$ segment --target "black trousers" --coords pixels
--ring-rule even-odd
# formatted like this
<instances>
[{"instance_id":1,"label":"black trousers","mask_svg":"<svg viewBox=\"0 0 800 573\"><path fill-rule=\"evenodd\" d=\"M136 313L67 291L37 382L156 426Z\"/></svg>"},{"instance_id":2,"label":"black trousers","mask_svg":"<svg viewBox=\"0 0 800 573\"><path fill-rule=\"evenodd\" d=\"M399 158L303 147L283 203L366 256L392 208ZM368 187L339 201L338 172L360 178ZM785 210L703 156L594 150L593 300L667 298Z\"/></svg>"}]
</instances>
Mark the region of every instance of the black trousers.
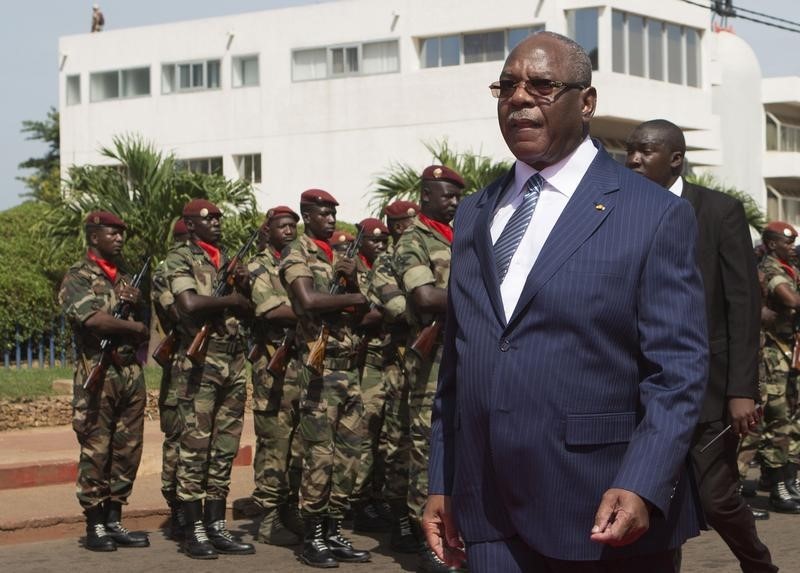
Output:
<instances>
[{"instance_id":1,"label":"black trousers","mask_svg":"<svg viewBox=\"0 0 800 573\"><path fill-rule=\"evenodd\" d=\"M778 568L772 564L771 556L767 547L759 540L753 515L738 491L739 476L736 457L739 438L732 432L728 432L704 452L700 453L701 449L713 439L726 426L722 420L698 424L689 453L700 497L700 501L708 524L714 528L739 561L742 569L746 573L776 572Z\"/></svg>"}]
</instances>

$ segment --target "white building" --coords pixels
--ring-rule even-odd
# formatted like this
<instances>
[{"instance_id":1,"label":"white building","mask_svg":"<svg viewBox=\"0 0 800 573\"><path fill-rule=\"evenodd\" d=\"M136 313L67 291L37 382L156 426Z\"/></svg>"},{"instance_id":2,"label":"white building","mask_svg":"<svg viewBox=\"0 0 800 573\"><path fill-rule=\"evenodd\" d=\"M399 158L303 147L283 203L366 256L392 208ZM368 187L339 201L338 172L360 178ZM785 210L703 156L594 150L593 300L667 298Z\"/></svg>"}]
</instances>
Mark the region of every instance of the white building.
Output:
<instances>
[{"instance_id":1,"label":"white building","mask_svg":"<svg viewBox=\"0 0 800 573\"><path fill-rule=\"evenodd\" d=\"M496 79L509 49L532 30L545 29L569 35L583 44L593 59L599 103L591 131L617 154L632 127L648 118L667 118L686 130L690 163L751 194L772 216L800 222L800 78L762 79L754 54L747 44L730 32L711 32L709 11L677 0L392 0L342 0L278 10L65 37L60 39L61 166L105 162L97 150L118 134L135 132L182 159L193 170L221 170L226 176L247 178L256 184L262 208L280 203L297 204L300 192L309 187L324 187L340 199L340 219L353 221L368 214L368 193L374 177L396 161L424 168L432 160L422 143L446 138L455 149L476 151L497 158L510 158L496 123L496 103L486 86Z\"/></svg>"}]
</instances>

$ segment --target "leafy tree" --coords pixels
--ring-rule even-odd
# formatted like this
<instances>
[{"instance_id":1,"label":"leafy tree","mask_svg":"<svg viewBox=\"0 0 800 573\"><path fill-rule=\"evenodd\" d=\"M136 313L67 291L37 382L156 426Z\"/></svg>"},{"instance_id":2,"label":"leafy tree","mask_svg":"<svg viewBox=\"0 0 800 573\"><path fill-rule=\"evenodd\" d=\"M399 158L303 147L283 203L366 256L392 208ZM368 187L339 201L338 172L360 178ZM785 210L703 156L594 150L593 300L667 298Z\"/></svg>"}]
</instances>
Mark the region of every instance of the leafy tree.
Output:
<instances>
[{"instance_id":1,"label":"leafy tree","mask_svg":"<svg viewBox=\"0 0 800 573\"><path fill-rule=\"evenodd\" d=\"M450 147L449 142L445 139L434 143L423 143L432 156L432 162L452 168L462 176L466 184L465 193L470 194L483 188L497 178L503 175L511 166L511 161L495 161L487 157L470 151L460 152ZM392 162L385 173L378 175L374 182L375 188L369 203L376 213L380 213L385 206L396 200L417 200L419 192L421 173L425 166L412 166L406 163Z\"/></svg>"},{"instance_id":2,"label":"leafy tree","mask_svg":"<svg viewBox=\"0 0 800 573\"><path fill-rule=\"evenodd\" d=\"M737 199L743 203L746 217L749 225L761 233L767 222L765 216L752 196L732 186L726 185L713 175L708 173L698 174L690 174L686 176L686 180L696 185L719 191L729 195Z\"/></svg>"},{"instance_id":3,"label":"leafy tree","mask_svg":"<svg viewBox=\"0 0 800 573\"><path fill-rule=\"evenodd\" d=\"M38 121L26 120L22 122L22 133L27 134L26 139L42 141L47 144L48 149L43 157L30 158L19 164L18 168L34 170L30 175L18 177L30 191L23 195L52 205L58 202L60 195L60 139L59 112L51 106L44 121Z\"/></svg>"}]
</instances>

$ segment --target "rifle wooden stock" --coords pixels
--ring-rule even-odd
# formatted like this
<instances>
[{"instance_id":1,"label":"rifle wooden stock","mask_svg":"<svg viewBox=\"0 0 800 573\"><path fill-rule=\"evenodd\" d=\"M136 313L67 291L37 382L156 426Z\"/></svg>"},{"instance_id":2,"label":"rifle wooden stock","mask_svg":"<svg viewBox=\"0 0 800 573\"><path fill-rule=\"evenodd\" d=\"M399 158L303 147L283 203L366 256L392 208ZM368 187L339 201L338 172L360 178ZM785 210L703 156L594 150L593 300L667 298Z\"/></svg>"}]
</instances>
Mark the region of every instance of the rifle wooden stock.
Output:
<instances>
[{"instance_id":1,"label":"rifle wooden stock","mask_svg":"<svg viewBox=\"0 0 800 573\"><path fill-rule=\"evenodd\" d=\"M174 329L169 332L167 336L162 339L153 352L152 357L161 367L165 369L170 367L175 350L175 348L177 341L177 335Z\"/></svg>"},{"instance_id":2,"label":"rifle wooden stock","mask_svg":"<svg viewBox=\"0 0 800 573\"><path fill-rule=\"evenodd\" d=\"M422 329L417 337L413 342L409 348L413 352L423 361L429 360L440 334L441 328L441 324L438 319Z\"/></svg>"},{"instance_id":3,"label":"rifle wooden stock","mask_svg":"<svg viewBox=\"0 0 800 573\"><path fill-rule=\"evenodd\" d=\"M210 333L210 327L208 323L205 323L195 336L187 350L186 355L195 366L199 366L203 364L205 360L208 347L208 337Z\"/></svg>"},{"instance_id":4,"label":"rifle wooden stock","mask_svg":"<svg viewBox=\"0 0 800 573\"><path fill-rule=\"evenodd\" d=\"M315 373L321 375L324 370L324 362L327 343L329 336L329 327L324 323L321 328L320 333L311 346L309 350L309 354L306 360L305 365Z\"/></svg>"},{"instance_id":5,"label":"rifle wooden stock","mask_svg":"<svg viewBox=\"0 0 800 573\"><path fill-rule=\"evenodd\" d=\"M274 378L282 379L285 375L288 364L292 342L287 334L280 346L276 350L270 359L267 365L267 370Z\"/></svg>"},{"instance_id":6,"label":"rifle wooden stock","mask_svg":"<svg viewBox=\"0 0 800 573\"><path fill-rule=\"evenodd\" d=\"M246 357L246 358L252 365L265 355L264 345L256 341L251 347Z\"/></svg>"},{"instance_id":7,"label":"rifle wooden stock","mask_svg":"<svg viewBox=\"0 0 800 573\"><path fill-rule=\"evenodd\" d=\"M94 365L84 381L83 389L89 392L94 392L100 384L102 385L107 371L112 362L111 352L104 351L101 355L100 360Z\"/></svg>"},{"instance_id":8,"label":"rifle wooden stock","mask_svg":"<svg viewBox=\"0 0 800 573\"><path fill-rule=\"evenodd\" d=\"M800 371L800 332L795 332L794 337L795 338L792 353L792 361L791 366L792 370L796 371Z\"/></svg>"}]
</instances>

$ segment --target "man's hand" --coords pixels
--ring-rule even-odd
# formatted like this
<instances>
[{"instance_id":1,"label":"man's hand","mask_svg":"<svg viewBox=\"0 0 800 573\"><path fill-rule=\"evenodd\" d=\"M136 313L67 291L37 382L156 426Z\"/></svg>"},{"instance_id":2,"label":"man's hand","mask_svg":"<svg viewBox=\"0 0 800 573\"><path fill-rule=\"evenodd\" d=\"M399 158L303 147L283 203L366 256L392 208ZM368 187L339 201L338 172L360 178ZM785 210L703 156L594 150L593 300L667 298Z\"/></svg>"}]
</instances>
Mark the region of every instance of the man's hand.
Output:
<instances>
[{"instance_id":1,"label":"man's hand","mask_svg":"<svg viewBox=\"0 0 800 573\"><path fill-rule=\"evenodd\" d=\"M428 545L439 558L449 566L460 567L466 560L463 545L453 519L450 506L450 497L442 495L429 495L426 503L421 525Z\"/></svg>"},{"instance_id":2,"label":"man's hand","mask_svg":"<svg viewBox=\"0 0 800 573\"><path fill-rule=\"evenodd\" d=\"M249 296L251 290L250 273L247 267L240 263L234 268L234 283L237 289L238 290L247 296Z\"/></svg>"},{"instance_id":3,"label":"man's hand","mask_svg":"<svg viewBox=\"0 0 800 573\"><path fill-rule=\"evenodd\" d=\"M139 289L129 285L121 283L118 283L114 288L116 295L122 301L134 305L139 303L141 295Z\"/></svg>"},{"instance_id":4,"label":"man's hand","mask_svg":"<svg viewBox=\"0 0 800 573\"><path fill-rule=\"evenodd\" d=\"M341 258L336 263L334 267L335 272L341 276L345 277L349 284L356 284L356 272L357 266L354 259L345 258Z\"/></svg>"},{"instance_id":5,"label":"man's hand","mask_svg":"<svg viewBox=\"0 0 800 573\"><path fill-rule=\"evenodd\" d=\"M143 323L139 322L133 322L134 334L135 337L139 343L143 343L149 339L149 329L147 325Z\"/></svg>"},{"instance_id":6,"label":"man's hand","mask_svg":"<svg viewBox=\"0 0 800 573\"><path fill-rule=\"evenodd\" d=\"M595 517L595 524L591 531L591 540L596 542L618 547L631 544L641 537L649 528L649 512L645 501L635 493L624 489L612 488L605 492Z\"/></svg>"},{"instance_id":7,"label":"man's hand","mask_svg":"<svg viewBox=\"0 0 800 573\"><path fill-rule=\"evenodd\" d=\"M728 399L728 409L732 431L741 437L750 432L757 424L760 418L759 412L753 399L747 398L736 397Z\"/></svg>"}]
</instances>

